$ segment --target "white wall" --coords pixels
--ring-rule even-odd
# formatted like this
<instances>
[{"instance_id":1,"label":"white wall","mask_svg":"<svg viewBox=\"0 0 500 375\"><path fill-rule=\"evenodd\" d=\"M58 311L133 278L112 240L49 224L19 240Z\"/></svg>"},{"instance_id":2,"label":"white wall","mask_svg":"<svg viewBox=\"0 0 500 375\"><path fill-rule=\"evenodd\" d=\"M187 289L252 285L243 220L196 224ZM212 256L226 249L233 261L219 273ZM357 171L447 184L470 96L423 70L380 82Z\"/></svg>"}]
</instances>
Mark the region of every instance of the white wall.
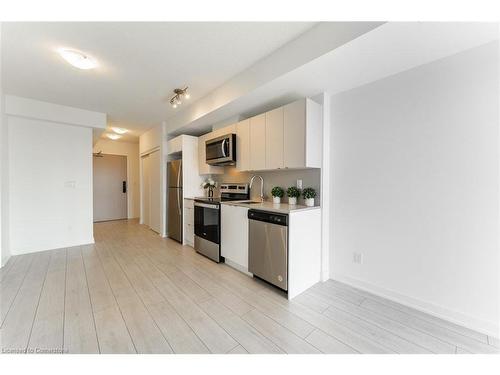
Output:
<instances>
[{"instance_id":1,"label":"white wall","mask_svg":"<svg viewBox=\"0 0 500 375\"><path fill-rule=\"evenodd\" d=\"M499 302L499 251L497 234L499 201L498 176L499 72L498 44L494 42L393 76L334 96L331 101L333 198L331 204L333 215L331 230L331 277L358 286L481 331L498 336ZM363 253L363 264L353 263L353 252Z\"/></svg>"},{"instance_id":2,"label":"white wall","mask_svg":"<svg viewBox=\"0 0 500 375\"><path fill-rule=\"evenodd\" d=\"M144 133L140 136L139 145L140 154L143 154L161 146L162 140L162 126L156 126Z\"/></svg>"},{"instance_id":3,"label":"white wall","mask_svg":"<svg viewBox=\"0 0 500 375\"><path fill-rule=\"evenodd\" d=\"M92 209L92 127L96 126L102 128L106 126L106 115L97 113L93 116L86 111L71 107L66 107L24 98L6 96L5 109L8 131L8 143L6 147L8 163L8 205L9 247L12 255L80 245L93 242ZM92 118L86 127L81 124Z\"/></svg>"},{"instance_id":4,"label":"white wall","mask_svg":"<svg viewBox=\"0 0 500 375\"><path fill-rule=\"evenodd\" d=\"M131 143L106 140L101 139L94 145L93 152L97 152L102 151L103 154L120 155L127 156L127 181L128 191L127 198L128 218L138 218L140 215L139 167L139 143Z\"/></svg>"},{"instance_id":5,"label":"white wall","mask_svg":"<svg viewBox=\"0 0 500 375\"><path fill-rule=\"evenodd\" d=\"M9 133L9 171L10 193L10 243L11 253L15 255L38 251L93 243L92 212L92 129L42 121L13 117L8 117Z\"/></svg>"},{"instance_id":6,"label":"white wall","mask_svg":"<svg viewBox=\"0 0 500 375\"><path fill-rule=\"evenodd\" d=\"M4 266L8 260L10 256L8 236L8 171L7 137L8 136L7 129L7 122L4 114L5 100L2 84L2 76L0 75L0 266ZM0 73L1 71L1 50L0 50ZM0 22L0 42L1 40L1 28L2 26Z\"/></svg>"}]
</instances>

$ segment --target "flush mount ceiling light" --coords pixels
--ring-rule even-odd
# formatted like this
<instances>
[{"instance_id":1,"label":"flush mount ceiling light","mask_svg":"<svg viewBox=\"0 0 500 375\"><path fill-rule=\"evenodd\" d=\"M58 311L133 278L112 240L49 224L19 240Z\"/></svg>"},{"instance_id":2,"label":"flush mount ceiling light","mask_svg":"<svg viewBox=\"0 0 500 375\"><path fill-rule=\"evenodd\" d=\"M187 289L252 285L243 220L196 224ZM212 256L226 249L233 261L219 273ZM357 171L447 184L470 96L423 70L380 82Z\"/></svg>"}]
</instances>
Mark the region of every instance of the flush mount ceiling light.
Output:
<instances>
[{"instance_id":1,"label":"flush mount ceiling light","mask_svg":"<svg viewBox=\"0 0 500 375\"><path fill-rule=\"evenodd\" d=\"M116 133L121 135L127 133L128 131L127 129L116 127L111 127L111 130Z\"/></svg>"},{"instance_id":2,"label":"flush mount ceiling light","mask_svg":"<svg viewBox=\"0 0 500 375\"><path fill-rule=\"evenodd\" d=\"M178 105L182 104L182 103L181 99L186 98L184 99L189 99L190 97L189 93L187 91L188 87L186 85L186 87L182 89L178 89L178 88L173 90L174 94L171 98L170 100L170 104L171 104L173 108L177 108Z\"/></svg>"},{"instance_id":3,"label":"flush mount ceiling light","mask_svg":"<svg viewBox=\"0 0 500 375\"><path fill-rule=\"evenodd\" d=\"M97 65L97 61L91 57L79 51L68 49L63 48L58 50L58 51L62 58L66 60L70 64L80 69L86 70L95 68Z\"/></svg>"},{"instance_id":4,"label":"flush mount ceiling light","mask_svg":"<svg viewBox=\"0 0 500 375\"><path fill-rule=\"evenodd\" d=\"M116 140L122 137L121 135L115 134L109 133L111 134L106 134L107 137L112 140Z\"/></svg>"}]
</instances>

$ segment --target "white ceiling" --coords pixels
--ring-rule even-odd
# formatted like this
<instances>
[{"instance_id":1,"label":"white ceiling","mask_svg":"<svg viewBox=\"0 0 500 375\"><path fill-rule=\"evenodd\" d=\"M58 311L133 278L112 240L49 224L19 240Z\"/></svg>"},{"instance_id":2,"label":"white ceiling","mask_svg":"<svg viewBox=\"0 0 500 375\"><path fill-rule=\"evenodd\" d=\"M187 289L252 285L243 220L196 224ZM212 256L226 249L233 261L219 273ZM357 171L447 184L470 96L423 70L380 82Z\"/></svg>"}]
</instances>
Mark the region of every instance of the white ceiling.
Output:
<instances>
[{"instance_id":1,"label":"white ceiling","mask_svg":"<svg viewBox=\"0 0 500 375\"><path fill-rule=\"evenodd\" d=\"M340 92L352 89L430 62L494 41L498 41L500 36L498 23L437 22L388 22L329 52L240 96L226 105L211 109L198 108L196 102L186 110L194 120L172 132L172 135L185 133L194 135L201 134L200 129L205 130L212 124L237 117L246 118L280 106L302 97L311 97L323 92L333 95ZM169 119L173 125L175 119Z\"/></svg>"},{"instance_id":2,"label":"white ceiling","mask_svg":"<svg viewBox=\"0 0 500 375\"><path fill-rule=\"evenodd\" d=\"M174 88L189 85L192 102L206 95L229 79L314 26L314 23L269 22L249 23L176 23L172 22L150 23L111 23L41 22L33 23L2 23L2 80L5 93L101 112L107 113L109 124L132 129L131 135L135 136L173 115L183 108L173 109L167 102ZM55 50L61 46L80 50L99 60L99 68L92 70L79 70L64 62Z\"/></svg>"}]
</instances>

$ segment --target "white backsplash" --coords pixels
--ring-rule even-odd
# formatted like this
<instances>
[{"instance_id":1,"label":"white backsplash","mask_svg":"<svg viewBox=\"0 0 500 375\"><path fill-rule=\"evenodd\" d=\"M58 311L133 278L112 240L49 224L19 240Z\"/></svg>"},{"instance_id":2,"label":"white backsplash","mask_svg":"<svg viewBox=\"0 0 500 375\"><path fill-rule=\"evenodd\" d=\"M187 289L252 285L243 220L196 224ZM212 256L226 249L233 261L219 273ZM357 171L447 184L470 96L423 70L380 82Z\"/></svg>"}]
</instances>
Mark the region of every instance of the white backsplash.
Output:
<instances>
[{"instance_id":1,"label":"white backsplash","mask_svg":"<svg viewBox=\"0 0 500 375\"><path fill-rule=\"evenodd\" d=\"M315 169L288 170L270 171L244 172L237 171L235 167L225 167L225 173L221 175L214 175L210 176L220 185L220 183L248 183L253 175L259 175L263 177L264 181L264 194L267 200L271 200L271 189L275 186L280 186L285 190L291 186L296 186L296 180L301 179L303 188L310 187L314 188L317 193L315 200L316 205L320 205L320 185L321 169ZM256 179L251 190L251 199L259 199L260 193L260 179ZM304 204L302 197L298 200L298 204ZM214 196L220 195L217 188L214 192ZM287 201L286 192L285 197L281 200L286 203Z\"/></svg>"}]
</instances>

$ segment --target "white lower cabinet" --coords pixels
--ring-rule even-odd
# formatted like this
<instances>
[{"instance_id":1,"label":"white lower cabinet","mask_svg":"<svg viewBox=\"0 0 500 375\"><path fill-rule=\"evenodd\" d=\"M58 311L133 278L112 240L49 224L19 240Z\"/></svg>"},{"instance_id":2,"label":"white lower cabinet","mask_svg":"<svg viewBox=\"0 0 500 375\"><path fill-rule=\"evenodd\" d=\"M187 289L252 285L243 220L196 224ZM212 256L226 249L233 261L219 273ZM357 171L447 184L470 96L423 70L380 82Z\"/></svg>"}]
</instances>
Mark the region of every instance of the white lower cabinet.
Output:
<instances>
[{"instance_id":1,"label":"white lower cabinet","mask_svg":"<svg viewBox=\"0 0 500 375\"><path fill-rule=\"evenodd\" d=\"M183 243L192 247L194 246L194 201L191 199L184 199L184 230Z\"/></svg>"},{"instance_id":2,"label":"white lower cabinet","mask_svg":"<svg viewBox=\"0 0 500 375\"><path fill-rule=\"evenodd\" d=\"M242 271L248 272L248 208L244 207L233 206L228 204L221 204L221 254L226 260L227 264L233 266Z\"/></svg>"}]
</instances>

